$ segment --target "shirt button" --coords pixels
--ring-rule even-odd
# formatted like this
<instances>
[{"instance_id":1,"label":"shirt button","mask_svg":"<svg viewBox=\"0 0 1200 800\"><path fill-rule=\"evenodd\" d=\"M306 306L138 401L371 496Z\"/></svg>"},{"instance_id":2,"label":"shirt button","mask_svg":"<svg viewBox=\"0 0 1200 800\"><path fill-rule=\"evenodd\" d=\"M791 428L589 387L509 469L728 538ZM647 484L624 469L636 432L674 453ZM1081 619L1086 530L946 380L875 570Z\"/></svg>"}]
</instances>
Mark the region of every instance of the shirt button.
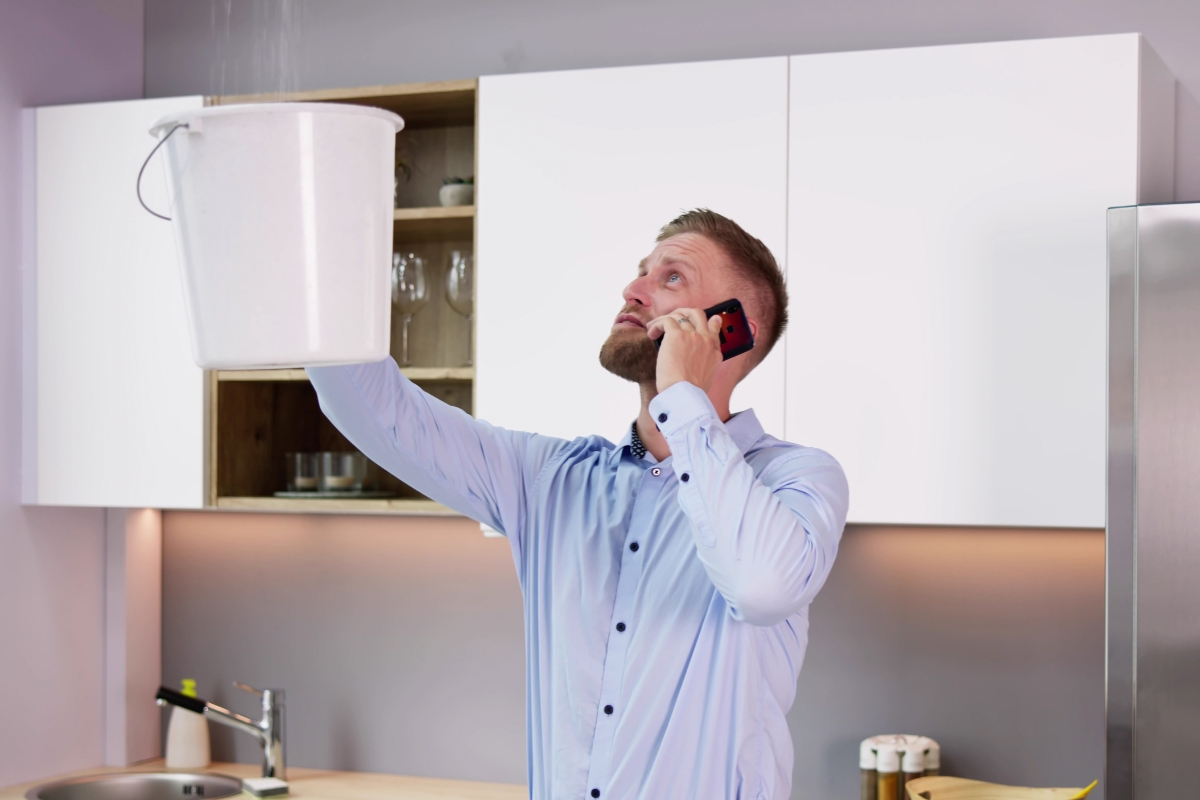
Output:
<instances>
[{"instance_id":1,"label":"shirt button","mask_svg":"<svg viewBox=\"0 0 1200 800\"><path fill-rule=\"evenodd\" d=\"M630 550L633 552L637 552L639 549L639 544L636 542L634 542L630 544Z\"/></svg>"},{"instance_id":2,"label":"shirt button","mask_svg":"<svg viewBox=\"0 0 1200 800\"><path fill-rule=\"evenodd\" d=\"M682 482L688 482L690 478L689 474L687 473L683 473L680 478Z\"/></svg>"},{"instance_id":3,"label":"shirt button","mask_svg":"<svg viewBox=\"0 0 1200 800\"><path fill-rule=\"evenodd\" d=\"M662 473L660 468L653 468L652 471L652 475L654 476L658 476Z\"/></svg>"},{"instance_id":4,"label":"shirt button","mask_svg":"<svg viewBox=\"0 0 1200 800\"><path fill-rule=\"evenodd\" d=\"M595 798L599 798L600 796L600 790L597 788L593 788L591 791L591 797Z\"/></svg>"},{"instance_id":5,"label":"shirt button","mask_svg":"<svg viewBox=\"0 0 1200 800\"><path fill-rule=\"evenodd\" d=\"M664 423L668 420L668 416L665 412L659 414L657 419L659 423Z\"/></svg>"},{"instance_id":6,"label":"shirt button","mask_svg":"<svg viewBox=\"0 0 1200 800\"><path fill-rule=\"evenodd\" d=\"M623 632L626 630L626 626L624 622L620 622L615 625L617 632Z\"/></svg>"},{"instance_id":7,"label":"shirt button","mask_svg":"<svg viewBox=\"0 0 1200 800\"><path fill-rule=\"evenodd\" d=\"M613 713L614 709L612 705L606 705L604 708L604 713L608 715L610 715Z\"/></svg>"}]
</instances>

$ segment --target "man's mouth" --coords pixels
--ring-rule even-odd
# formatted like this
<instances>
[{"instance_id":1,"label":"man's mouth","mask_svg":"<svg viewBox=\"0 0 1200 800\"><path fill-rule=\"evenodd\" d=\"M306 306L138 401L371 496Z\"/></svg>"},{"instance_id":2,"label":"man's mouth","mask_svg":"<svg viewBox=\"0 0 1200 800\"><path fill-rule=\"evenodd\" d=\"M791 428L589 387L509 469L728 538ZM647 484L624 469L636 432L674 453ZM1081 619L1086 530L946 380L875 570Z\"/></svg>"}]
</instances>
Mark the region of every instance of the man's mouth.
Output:
<instances>
[{"instance_id":1,"label":"man's mouth","mask_svg":"<svg viewBox=\"0 0 1200 800\"><path fill-rule=\"evenodd\" d=\"M634 326L642 328L646 327L645 323L637 317L631 314L623 313L618 316L614 323L614 327L625 326Z\"/></svg>"}]
</instances>

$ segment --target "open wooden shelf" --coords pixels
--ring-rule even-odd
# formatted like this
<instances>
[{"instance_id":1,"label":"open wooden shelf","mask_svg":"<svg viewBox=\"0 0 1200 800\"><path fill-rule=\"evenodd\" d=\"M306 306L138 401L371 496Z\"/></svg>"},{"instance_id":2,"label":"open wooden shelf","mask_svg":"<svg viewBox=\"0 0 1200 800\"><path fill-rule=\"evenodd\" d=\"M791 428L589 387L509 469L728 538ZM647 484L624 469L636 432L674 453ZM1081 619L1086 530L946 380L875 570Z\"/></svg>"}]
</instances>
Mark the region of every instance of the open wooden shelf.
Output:
<instances>
[{"instance_id":1,"label":"open wooden shelf","mask_svg":"<svg viewBox=\"0 0 1200 800\"><path fill-rule=\"evenodd\" d=\"M222 370L217 372L217 381L307 381L308 377L304 369L264 369L262 370ZM409 367L401 369L401 373L413 381L435 381L454 380L469 381L474 379L475 372L473 367Z\"/></svg>"},{"instance_id":2,"label":"open wooden shelf","mask_svg":"<svg viewBox=\"0 0 1200 800\"><path fill-rule=\"evenodd\" d=\"M334 89L287 93L270 93L214 97L211 102L220 105L247 103L278 102L323 102L367 105L395 112L404 119L406 130L437 126L472 125L475 119L477 80L467 80L374 86L351 89Z\"/></svg>"},{"instance_id":3,"label":"open wooden shelf","mask_svg":"<svg viewBox=\"0 0 1200 800\"><path fill-rule=\"evenodd\" d=\"M475 207L471 206L407 208L399 208L394 210L394 242L404 242L456 240L469 240L473 238Z\"/></svg>"},{"instance_id":4,"label":"open wooden shelf","mask_svg":"<svg viewBox=\"0 0 1200 800\"><path fill-rule=\"evenodd\" d=\"M446 179L471 177L475 173L477 80L468 80L208 98L211 105L284 102L343 103L387 109L404 117L405 127L397 136L393 175L396 179L393 218L393 252L412 252L425 260L431 294L409 325L408 352L413 366L400 370L433 398L472 414L475 368L434 366L464 363L473 351L473 328L470 318L458 315L445 300L445 274L456 252L474 252L475 206L445 207L438 205L440 189ZM206 503L210 508L259 512L369 514L437 516L457 515L373 464L367 469L366 488L395 494L390 498L340 498L274 497L286 484L286 453L348 451L355 448L321 412L318 399L304 369L218 370L209 373L209 472ZM403 316L393 307L390 352L400 361Z\"/></svg>"},{"instance_id":5,"label":"open wooden shelf","mask_svg":"<svg viewBox=\"0 0 1200 800\"><path fill-rule=\"evenodd\" d=\"M216 503L218 509L256 511L307 513L367 513L412 516L462 516L449 508L432 500L403 498L381 499L335 499L315 498L311 499L264 497L218 497Z\"/></svg>"}]
</instances>

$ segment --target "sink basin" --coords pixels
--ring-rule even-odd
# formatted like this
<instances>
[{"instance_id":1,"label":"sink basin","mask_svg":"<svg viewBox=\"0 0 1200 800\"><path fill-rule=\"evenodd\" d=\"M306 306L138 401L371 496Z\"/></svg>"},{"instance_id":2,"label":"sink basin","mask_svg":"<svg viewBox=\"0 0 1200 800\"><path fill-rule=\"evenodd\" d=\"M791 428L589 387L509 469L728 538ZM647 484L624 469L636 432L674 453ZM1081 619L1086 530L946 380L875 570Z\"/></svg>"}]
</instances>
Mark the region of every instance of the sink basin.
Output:
<instances>
[{"instance_id":1,"label":"sink basin","mask_svg":"<svg viewBox=\"0 0 1200 800\"><path fill-rule=\"evenodd\" d=\"M26 794L27 800L181 800L185 797L189 800L221 798L239 794L242 790L242 782L238 778L216 774L180 773L123 773L87 776L46 784L30 789Z\"/></svg>"}]
</instances>

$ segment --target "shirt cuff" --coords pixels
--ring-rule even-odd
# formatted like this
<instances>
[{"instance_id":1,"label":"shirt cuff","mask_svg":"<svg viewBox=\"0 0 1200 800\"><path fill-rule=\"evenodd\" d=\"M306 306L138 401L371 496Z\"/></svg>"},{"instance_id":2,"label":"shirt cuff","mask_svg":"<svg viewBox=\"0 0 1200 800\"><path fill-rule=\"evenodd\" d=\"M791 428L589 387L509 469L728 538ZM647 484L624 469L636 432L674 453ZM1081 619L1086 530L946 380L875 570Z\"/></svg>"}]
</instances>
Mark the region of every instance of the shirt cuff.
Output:
<instances>
[{"instance_id":1,"label":"shirt cuff","mask_svg":"<svg viewBox=\"0 0 1200 800\"><path fill-rule=\"evenodd\" d=\"M649 407L651 417L665 437L669 438L675 433L696 422L709 422L717 419L717 413L706 393L691 383L681 381L671 386L651 400Z\"/></svg>"}]
</instances>

